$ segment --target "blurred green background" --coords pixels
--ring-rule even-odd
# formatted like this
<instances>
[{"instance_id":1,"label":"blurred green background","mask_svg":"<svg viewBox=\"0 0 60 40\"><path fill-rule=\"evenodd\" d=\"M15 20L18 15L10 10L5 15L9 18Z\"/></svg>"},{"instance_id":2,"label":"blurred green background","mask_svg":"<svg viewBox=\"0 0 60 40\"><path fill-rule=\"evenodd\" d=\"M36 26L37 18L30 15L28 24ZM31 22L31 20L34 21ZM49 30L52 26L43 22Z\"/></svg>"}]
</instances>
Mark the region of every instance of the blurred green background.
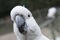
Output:
<instances>
[{"instance_id":1,"label":"blurred green background","mask_svg":"<svg viewBox=\"0 0 60 40\"><path fill-rule=\"evenodd\" d=\"M54 26L51 27L55 29L54 30L57 32L54 34L58 35L56 34L60 34L60 0L0 0L0 35L3 35L8 34L13 32L13 26L11 25L13 25L11 20L10 17L10 12L13 7L19 5L23 5L21 6L25 5L25 7L29 9L32 13L34 17L39 25L45 21L46 20L46 16L48 12L48 8L52 7L56 7L57 9L57 15L58 15L54 22ZM46 27L42 28L43 31L42 32L46 35L44 30L45 30L47 30L45 31L50 30L50 26L48 24L48 27L44 28ZM48 32L48 37L50 35ZM1 40L3 40L2 38ZM10 40L12 40L11 38ZM47 28L48 29L46 29L46 28ZM8 39L7 38L7 40L8 40Z\"/></svg>"}]
</instances>

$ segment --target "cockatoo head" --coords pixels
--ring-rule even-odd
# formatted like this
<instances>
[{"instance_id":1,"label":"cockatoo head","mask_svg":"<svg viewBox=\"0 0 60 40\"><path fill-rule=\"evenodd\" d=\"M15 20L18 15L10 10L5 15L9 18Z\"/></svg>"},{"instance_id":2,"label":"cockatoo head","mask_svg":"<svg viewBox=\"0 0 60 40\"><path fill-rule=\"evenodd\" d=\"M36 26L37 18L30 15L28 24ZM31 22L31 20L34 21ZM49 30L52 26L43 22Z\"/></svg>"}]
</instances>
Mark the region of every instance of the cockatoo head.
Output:
<instances>
[{"instance_id":1,"label":"cockatoo head","mask_svg":"<svg viewBox=\"0 0 60 40\"><path fill-rule=\"evenodd\" d=\"M14 21L15 21L15 18L17 15L22 16L26 19L27 19L31 16L32 16L31 12L26 8L23 6L18 6L14 7L11 11L10 16L11 14L11 20Z\"/></svg>"},{"instance_id":2,"label":"cockatoo head","mask_svg":"<svg viewBox=\"0 0 60 40\"><path fill-rule=\"evenodd\" d=\"M11 20L12 20L14 24L15 22L17 26L19 31L22 33L26 32L27 30L27 28L26 19L30 19L28 18L32 16L32 15L30 11L26 8L23 6L18 6L14 7L11 11L10 16L11 14Z\"/></svg>"},{"instance_id":3,"label":"cockatoo head","mask_svg":"<svg viewBox=\"0 0 60 40\"><path fill-rule=\"evenodd\" d=\"M56 15L57 9L54 7L50 8L49 7L47 17L50 18L55 18L55 13Z\"/></svg>"}]
</instances>

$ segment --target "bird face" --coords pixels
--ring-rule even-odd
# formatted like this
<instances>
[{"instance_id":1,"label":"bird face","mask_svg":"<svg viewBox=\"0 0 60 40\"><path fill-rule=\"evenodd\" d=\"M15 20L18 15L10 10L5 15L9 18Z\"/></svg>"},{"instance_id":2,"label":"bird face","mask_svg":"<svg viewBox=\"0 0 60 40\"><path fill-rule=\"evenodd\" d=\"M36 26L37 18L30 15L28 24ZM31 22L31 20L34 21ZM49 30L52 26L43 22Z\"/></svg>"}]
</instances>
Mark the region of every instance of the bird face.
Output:
<instances>
[{"instance_id":1,"label":"bird face","mask_svg":"<svg viewBox=\"0 0 60 40\"><path fill-rule=\"evenodd\" d=\"M24 17L20 15L16 15L14 21L15 19L15 22L17 25L19 32L25 34L27 32L26 27L27 29L27 25L26 25Z\"/></svg>"},{"instance_id":2,"label":"bird face","mask_svg":"<svg viewBox=\"0 0 60 40\"><path fill-rule=\"evenodd\" d=\"M15 23L16 23L18 30L20 33L25 34L27 33L27 29L28 27L26 23L26 19L29 19L32 15L30 11L26 8L22 6L17 6L13 8L10 15L11 15L11 20Z\"/></svg>"}]
</instances>

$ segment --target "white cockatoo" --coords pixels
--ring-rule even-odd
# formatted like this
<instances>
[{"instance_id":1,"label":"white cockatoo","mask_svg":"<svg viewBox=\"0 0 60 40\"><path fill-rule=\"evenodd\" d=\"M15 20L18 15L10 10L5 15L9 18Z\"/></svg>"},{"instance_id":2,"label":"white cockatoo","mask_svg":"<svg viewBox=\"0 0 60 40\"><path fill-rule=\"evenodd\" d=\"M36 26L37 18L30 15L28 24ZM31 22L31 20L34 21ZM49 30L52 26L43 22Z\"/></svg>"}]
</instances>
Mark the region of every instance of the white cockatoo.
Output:
<instances>
[{"instance_id":1,"label":"white cockatoo","mask_svg":"<svg viewBox=\"0 0 60 40\"><path fill-rule=\"evenodd\" d=\"M14 7L11 11L10 16L11 14L11 19L13 22L13 26L16 37L17 35L17 40L50 40L45 36L43 35L39 26L32 15L32 14L28 9L23 6L18 6Z\"/></svg>"},{"instance_id":2,"label":"white cockatoo","mask_svg":"<svg viewBox=\"0 0 60 40\"><path fill-rule=\"evenodd\" d=\"M54 21L56 16L55 17L57 10L55 7L52 7L48 9L47 18L48 19L39 26L44 27L48 25Z\"/></svg>"},{"instance_id":3,"label":"white cockatoo","mask_svg":"<svg viewBox=\"0 0 60 40\"><path fill-rule=\"evenodd\" d=\"M55 18L55 13L56 15L57 9L54 7L52 7L48 9L48 12L47 17L50 18Z\"/></svg>"}]
</instances>

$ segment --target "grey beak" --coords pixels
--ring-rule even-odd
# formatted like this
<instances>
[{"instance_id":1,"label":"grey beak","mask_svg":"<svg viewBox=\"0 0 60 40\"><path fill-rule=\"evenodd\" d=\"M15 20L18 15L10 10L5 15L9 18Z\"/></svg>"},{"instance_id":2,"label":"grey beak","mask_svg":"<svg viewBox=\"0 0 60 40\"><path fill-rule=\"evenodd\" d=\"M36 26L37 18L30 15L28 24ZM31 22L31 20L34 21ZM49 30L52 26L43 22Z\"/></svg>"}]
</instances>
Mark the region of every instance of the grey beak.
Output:
<instances>
[{"instance_id":1,"label":"grey beak","mask_svg":"<svg viewBox=\"0 0 60 40\"><path fill-rule=\"evenodd\" d=\"M15 21L17 25L19 32L25 34L27 31L27 26L25 22L25 19L21 16L17 15L15 18Z\"/></svg>"},{"instance_id":2,"label":"grey beak","mask_svg":"<svg viewBox=\"0 0 60 40\"><path fill-rule=\"evenodd\" d=\"M15 17L15 21L17 25L22 25L25 21L26 20L22 17L18 15Z\"/></svg>"}]
</instances>

